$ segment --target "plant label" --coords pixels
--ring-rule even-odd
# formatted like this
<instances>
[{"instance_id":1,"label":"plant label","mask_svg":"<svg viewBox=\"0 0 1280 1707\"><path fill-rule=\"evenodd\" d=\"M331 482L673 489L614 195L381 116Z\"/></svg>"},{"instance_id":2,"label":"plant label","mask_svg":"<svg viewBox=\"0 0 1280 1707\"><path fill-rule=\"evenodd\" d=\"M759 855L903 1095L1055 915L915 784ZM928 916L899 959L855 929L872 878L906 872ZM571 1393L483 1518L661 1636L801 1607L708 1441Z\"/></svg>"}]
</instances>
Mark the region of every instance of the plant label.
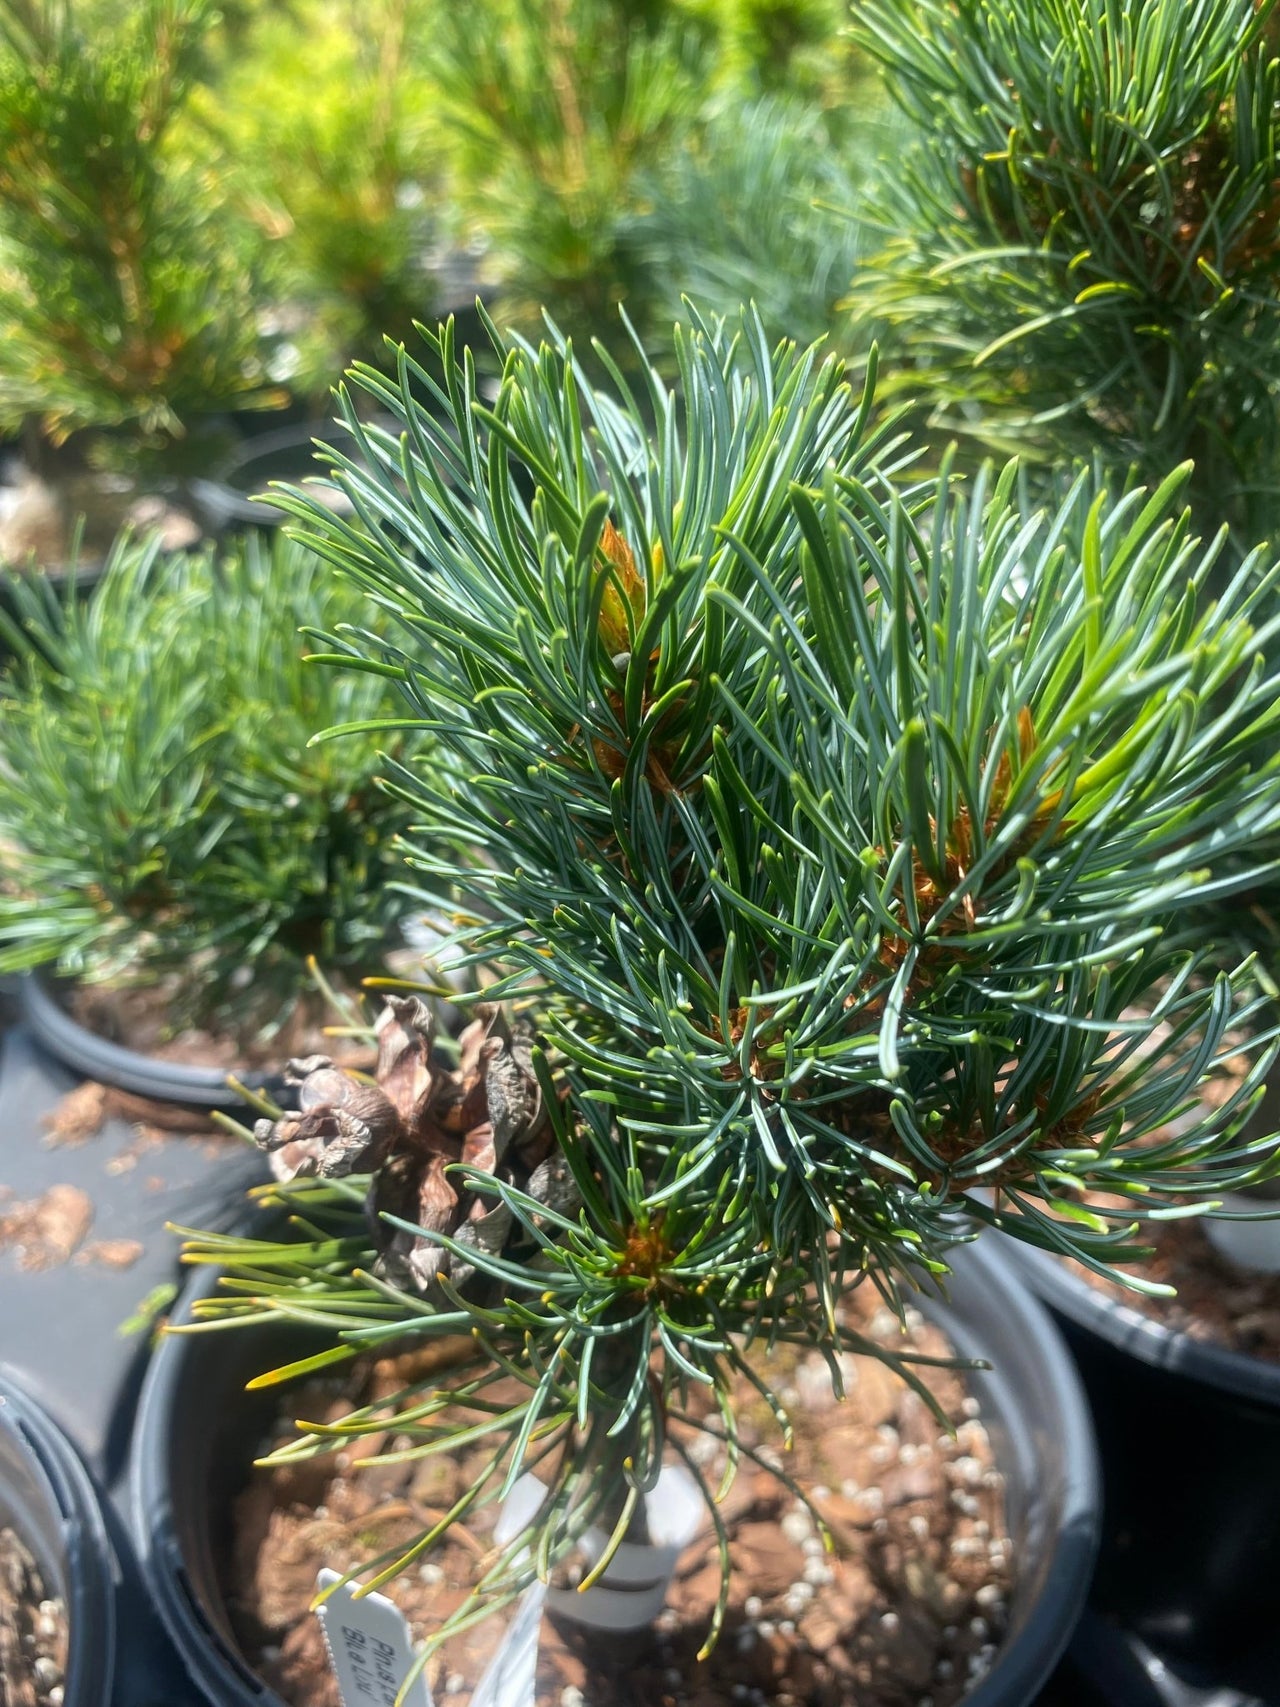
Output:
<instances>
[{"instance_id":1,"label":"plant label","mask_svg":"<svg viewBox=\"0 0 1280 1707\"><path fill-rule=\"evenodd\" d=\"M344 1707L435 1707L425 1676L419 1675L406 1692L400 1693L414 1657L409 1629L401 1611L390 1599L375 1593L355 1599L356 1582L338 1587L317 1610ZM317 1580L319 1590L327 1590L342 1580L337 1572L320 1570Z\"/></svg>"}]
</instances>

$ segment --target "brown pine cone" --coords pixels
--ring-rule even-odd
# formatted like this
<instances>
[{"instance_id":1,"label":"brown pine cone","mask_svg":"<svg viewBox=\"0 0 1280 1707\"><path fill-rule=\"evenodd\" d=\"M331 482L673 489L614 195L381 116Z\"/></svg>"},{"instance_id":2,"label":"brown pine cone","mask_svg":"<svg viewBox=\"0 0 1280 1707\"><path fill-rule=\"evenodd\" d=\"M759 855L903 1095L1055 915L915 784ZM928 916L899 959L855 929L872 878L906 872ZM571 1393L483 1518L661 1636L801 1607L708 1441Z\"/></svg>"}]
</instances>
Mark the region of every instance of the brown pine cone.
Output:
<instances>
[{"instance_id":1,"label":"brown pine cone","mask_svg":"<svg viewBox=\"0 0 1280 1707\"><path fill-rule=\"evenodd\" d=\"M435 1016L419 998L389 997L377 1023L378 1059L372 1084L318 1055L289 1062L286 1078L299 1087L299 1111L256 1123L254 1135L278 1179L372 1173L368 1204L378 1257L377 1272L396 1284L424 1292L440 1274L462 1287L475 1278L474 1266L430 1239L386 1223L388 1213L430 1233L446 1233L462 1245L497 1254L516 1230L510 1209L446 1174L449 1164L462 1161L562 1210L577 1201L571 1176L554 1146L531 1056L531 1033L523 1022L508 1023L499 1008L484 1005L459 1037L459 1064L451 1068L433 1056Z\"/></svg>"}]
</instances>

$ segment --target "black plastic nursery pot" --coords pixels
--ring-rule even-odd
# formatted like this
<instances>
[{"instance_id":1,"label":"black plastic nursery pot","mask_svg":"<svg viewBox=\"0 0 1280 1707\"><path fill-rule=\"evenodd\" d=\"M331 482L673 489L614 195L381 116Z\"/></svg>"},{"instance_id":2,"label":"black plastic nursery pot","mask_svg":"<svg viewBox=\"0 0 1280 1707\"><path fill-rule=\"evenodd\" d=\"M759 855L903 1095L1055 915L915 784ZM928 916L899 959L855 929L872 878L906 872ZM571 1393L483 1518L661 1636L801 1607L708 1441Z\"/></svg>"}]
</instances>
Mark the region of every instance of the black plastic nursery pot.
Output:
<instances>
[{"instance_id":1,"label":"black plastic nursery pot","mask_svg":"<svg viewBox=\"0 0 1280 1707\"><path fill-rule=\"evenodd\" d=\"M121 1516L130 1434L149 1349L148 1324L179 1278L177 1245L166 1222L225 1228L243 1215L244 1191L267 1176L261 1153L234 1140L152 1132L139 1154L139 1135L128 1119L112 1114L98 1132L70 1149L48 1145L46 1124L77 1080L36 1045L26 1027L17 1024L0 1031L0 1211L42 1199L53 1189L74 1185L85 1194L93 1214L80 1248L65 1261L26 1263L21 1245L0 1250L0 1523L15 1504L6 1481L17 1441L40 1456L40 1477L22 1469L22 1511L42 1513L35 1528L54 1539L46 1548L27 1543L55 1582L66 1529L91 1575L83 1592L76 1576L68 1599L73 1613L77 1595L87 1594L89 1610L81 1616L91 1694L65 1692L64 1707L195 1707L194 1696L148 1601ZM96 1491L113 1562L105 1637L95 1609L102 1530L92 1501ZM99 1240L126 1257L118 1267L83 1260Z\"/></svg>"},{"instance_id":2,"label":"black plastic nursery pot","mask_svg":"<svg viewBox=\"0 0 1280 1707\"><path fill-rule=\"evenodd\" d=\"M229 1082L225 1068L173 1062L141 1053L101 1036L78 1022L59 999L57 984L37 972L23 977L21 993L23 1020L42 1048L80 1076L156 1102L175 1104L195 1109L219 1110L243 1116L247 1104ZM269 1095L284 1106L290 1094L281 1074L246 1071L239 1079L250 1088Z\"/></svg>"},{"instance_id":3,"label":"black plastic nursery pot","mask_svg":"<svg viewBox=\"0 0 1280 1707\"><path fill-rule=\"evenodd\" d=\"M36 458L40 473L33 475L24 458L22 471L32 483L24 494L0 478L0 505L13 523L15 498L19 509L30 507L14 538L5 527L0 545L0 604L13 618L18 615L5 584L9 575L43 581L61 596L73 587L79 596L87 595L101 578L114 540L123 530L141 535L157 528L171 550L189 550L201 544L208 535L175 479L164 480L157 486L121 472L90 471L83 448L46 449Z\"/></svg>"},{"instance_id":4,"label":"black plastic nursery pot","mask_svg":"<svg viewBox=\"0 0 1280 1707\"><path fill-rule=\"evenodd\" d=\"M0 1527L12 1527L35 1559L48 1595L62 1599L67 1609L68 1647L63 1686L64 1707L108 1707L115 1668L116 1630L115 1615L116 1565L98 1498L73 1448L49 1418L10 1378L0 1371Z\"/></svg>"},{"instance_id":5,"label":"black plastic nursery pot","mask_svg":"<svg viewBox=\"0 0 1280 1707\"><path fill-rule=\"evenodd\" d=\"M331 418L287 422L250 435L215 466L209 477L192 477L186 481L186 492L204 527L213 534L249 527L272 527L285 520L285 511L258 495L265 494L273 481L297 482L319 473L314 442L335 436Z\"/></svg>"},{"instance_id":6,"label":"black plastic nursery pot","mask_svg":"<svg viewBox=\"0 0 1280 1707\"><path fill-rule=\"evenodd\" d=\"M1280 1703L1280 1366L1199 1341L1099 1292L1054 1258L1019 1245L1010 1253L1022 1274L1058 1321L1078 1363L1093 1412L1103 1464L1105 1520L1092 1601L1170 1659L1218 1682Z\"/></svg>"},{"instance_id":7,"label":"black plastic nursery pot","mask_svg":"<svg viewBox=\"0 0 1280 1707\"><path fill-rule=\"evenodd\" d=\"M1096 1550L1101 1492L1091 1423L1080 1383L1058 1334L1011 1264L989 1241L958 1251L949 1300L920 1298L921 1310L945 1332L961 1356L987 1359L993 1367L970 1376L1003 1475L1017 1566L1008 1633L991 1670L966 1699L967 1707L1030 1707L1066 1645L1083 1607ZM288 1352L275 1331L245 1330L168 1337L157 1350L143 1389L133 1447L133 1522L145 1573L168 1633L205 1700L217 1707L282 1707L279 1696L256 1677L237 1648L219 1585L218 1562L229 1546L232 1498L244 1481L254 1449L279 1408L279 1391L245 1395L244 1382ZM216 1288L217 1273L206 1270L189 1287L173 1319L189 1320L193 1302Z\"/></svg>"},{"instance_id":8,"label":"black plastic nursery pot","mask_svg":"<svg viewBox=\"0 0 1280 1707\"><path fill-rule=\"evenodd\" d=\"M149 1313L180 1277L177 1243L165 1223L224 1229L243 1215L245 1191L269 1176L265 1158L255 1148L227 1136L152 1131L143 1139L125 1113L111 1113L96 1132L69 1147L50 1142L50 1129L78 1077L38 1045L27 1027L18 1023L0 1033L0 1201L4 1210L74 1188L88 1217L78 1244L62 1254L26 1250L22 1239L0 1251L0 1362L20 1380L68 1435L102 1486L111 1487L127 1460L128 1431L147 1355ZM113 1266L93 1255L100 1243L121 1259Z\"/></svg>"}]
</instances>

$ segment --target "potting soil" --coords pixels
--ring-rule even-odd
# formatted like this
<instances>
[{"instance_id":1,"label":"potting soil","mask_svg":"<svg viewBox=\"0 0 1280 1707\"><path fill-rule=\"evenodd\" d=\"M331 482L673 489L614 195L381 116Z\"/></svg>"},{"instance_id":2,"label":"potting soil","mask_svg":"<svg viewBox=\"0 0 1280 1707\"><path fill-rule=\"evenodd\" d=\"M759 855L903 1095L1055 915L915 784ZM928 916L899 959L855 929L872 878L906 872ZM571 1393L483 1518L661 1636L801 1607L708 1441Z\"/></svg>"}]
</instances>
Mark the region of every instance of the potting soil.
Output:
<instances>
[{"instance_id":1,"label":"potting soil","mask_svg":"<svg viewBox=\"0 0 1280 1707\"><path fill-rule=\"evenodd\" d=\"M62 1707L67 1647L67 1615L63 1600L48 1594L36 1561L18 1534L9 1527L0 1528L0 1707Z\"/></svg>"},{"instance_id":2,"label":"potting soil","mask_svg":"<svg viewBox=\"0 0 1280 1707\"><path fill-rule=\"evenodd\" d=\"M769 1409L745 1380L735 1396L743 1441L775 1459L811 1496L836 1541L828 1554L808 1510L769 1471L745 1459L722 1507L734 1570L725 1632L708 1660L697 1661L720 1585L719 1567L710 1529L685 1553L656 1626L636 1636L604 1636L544 1618L539 1667L539 1707L713 1707L764 1702L783 1707L952 1707L990 1667L1002 1636L1014 1567L1000 1478L981 1416L960 1371L932 1369L923 1372L954 1433L883 1362L845 1357L847 1398L837 1402L822 1357L783 1347L767 1368L795 1423L795 1450L782 1455ZM408 1545L470 1486L488 1449L379 1465L378 1454L409 1444L390 1419L384 1436L341 1453L255 1473L236 1505L234 1550L224 1569L228 1606L248 1660L292 1707L340 1707L318 1623L309 1608L320 1566L346 1571L393 1545ZM494 1511L487 1507L383 1590L400 1604L418 1641L460 1606L489 1550ZM445 1644L427 1673L440 1707L463 1707L500 1638L503 1619L496 1616ZM334 1420L404 1378L377 1364L356 1385L315 1382L287 1397L277 1440L291 1439L293 1418ZM911 1310L905 1336L868 1285L845 1304L849 1324L899 1351L948 1355L944 1337ZM724 1448L713 1434L674 1424L713 1489L723 1468Z\"/></svg>"}]
</instances>

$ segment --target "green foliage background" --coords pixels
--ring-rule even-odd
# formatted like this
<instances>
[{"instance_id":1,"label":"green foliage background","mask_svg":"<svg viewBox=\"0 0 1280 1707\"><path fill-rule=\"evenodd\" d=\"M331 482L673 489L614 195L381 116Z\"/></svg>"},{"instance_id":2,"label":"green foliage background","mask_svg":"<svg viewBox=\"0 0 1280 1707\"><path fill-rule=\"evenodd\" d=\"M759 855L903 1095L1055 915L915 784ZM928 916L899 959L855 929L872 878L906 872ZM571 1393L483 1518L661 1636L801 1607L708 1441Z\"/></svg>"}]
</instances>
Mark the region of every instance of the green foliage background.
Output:
<instances>
[{"instance_id":1,"label":"green foliage background","mask_svg":"<svg viewBox=\"0 0 1280 1707\"><path fill-rule=\"evenodd\" d=\"M9 0L0 10L0 430L13 430L30 418L55 438L87 425L127 426L173 434L194 414L261 397L266 378L253 320L261 286L248 236L214 174L183 158L173 145L173 123L202 67L201 52L213 15L205 0L142 0L135 6L73 9L57 0Z\"/></svg>"},{"instance_id":2,"label":"green foliage background","mask_svg":"<svg viewBox=\"0 0 1280 1707\"><path fill-rule=\"evenodd\" d=\"M284 539L253 538L220 555L166 555L153 543L121 542L91 596L59 595L39 579L9 583L18 619L0 621L14 654L0 688L0 967L45 966L92 981L135 983L175 977L174 1018L228 1024L242 1033L282 1023L307 979L311 955L340 977L377 970L408 904L393 886L402 864L395 840L411 814L377 787L384 750L405 760L415 745L408 738L360 736L318 747L308 745L317 728L369 717L387 702L383 685L308 666L300 627L343 620L361 608L313 556Z\"/></svg>"},{"instance_id":3,"label":"green foliage background","mask_svg":"<svg viewBox=\"0 0 1280 1707\"><path fill-rule=\"evenodd\" d=\"M287 7L264 7L252 22L222 33L212 47L210 76L195 92L186 121L186 145L194 155L216 149L225 186L263 241L277 320L291 347L275 374L303 395L322 396L349 359L378 359L384 338L410 336L414 319L432 316L437 288L427 262L442 225L442 140L437 97L427 73L428 48L439 9L434 0L298 0Z\"/></svg>"},{"instance_id":4,"label":"green foliage background","mask_svg":"<svg viewBox=\"0 0 1280 1707\"><path fill-rule=\"evenodd\" d=\"M875 328L952 428L974 428L1051 462L1099 454L1116 470L1134 462L1149 479L1189 456L1197 462L1191 492L1206 528L1229 522L1240 554L1277 525L1280 341L1280 206L1277 175L1280 72L1274 0L1148 0L1133 6L1110 0L910 0L904 4L868 0L854 9L859 42L882 66L914 137L900 162L878 174L878 213L887 243L856 279L852 302L865 332Z\"/></svg>"},{"instance_id":5,"label":"green foliage background","mask_svg":"<svg viewBox=\"0 0 1280 1707\"><path fill-rule=\"evenodd\" d=\"M682 292L693 286L723 312L756 295L777 329L825 329L856 249L848 208L816 210L815 201L854 202L865 117L879 105L832 0L488 0L464 7L431 0L249 0L214 11L212 0L2 0L0 33L0 429L54 436L105 426L171 443L202 416L245 403L320 402L348 360L382 360L383 343L485 291L502 321L537 330L543 306L580 339L599 336L625 357L619 304L659 347ZM734 196L733 163L740 149L751 162Z\"/></svg>"}]
</instances>

